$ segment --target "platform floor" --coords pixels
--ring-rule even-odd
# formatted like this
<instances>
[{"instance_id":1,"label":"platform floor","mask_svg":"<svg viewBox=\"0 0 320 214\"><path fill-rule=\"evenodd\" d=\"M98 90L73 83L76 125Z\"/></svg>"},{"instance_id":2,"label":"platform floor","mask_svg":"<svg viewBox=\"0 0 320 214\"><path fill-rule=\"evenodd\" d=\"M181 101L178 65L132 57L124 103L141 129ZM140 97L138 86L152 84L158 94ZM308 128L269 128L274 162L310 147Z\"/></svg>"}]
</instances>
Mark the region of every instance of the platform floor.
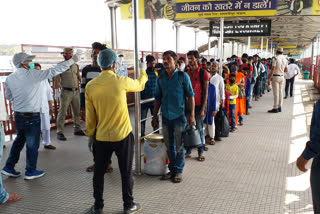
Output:
<instances>
[{"instance_id":1,"label":"platform floor","mask_svg":"<svg viewBox=\"0 0 320 214\"><path fill-rule=\"evenodd\" d=\"M184 180L182 184L174 184L168 181L160 181L158 177L143 175L134 177L135 181L134 193L135 201L141 204L143 208L142 213L185 214L203 213L226 214L258 214L267 213L271 214L290 213L312 213L312 202L309 181L310 172L304 174L298 171L295 165L295 161L302 151L308 138L313 104L320 96L314 88L311 81L296 80L295 96L284 101L283 112L278 114L265 113L272 107L273 99L272 93L266 94L260 102L253 101L253 108L250 116L245 116L244 125L229 137L213 146L209 146L209 151L205 153L206 162L198 162L195 158L197 154L193 152L193 158L186 161ZM42 145L39 151L38 169L44 170L47 174L42 178L26 182L22 177L14 179L3 176L3 183L8 192L19 193L22 197L21 201L6 205L0 206L0 214L78 214L86 213L88 209L93 203L92 173L86 173L85 168L92 163L92 155L88 150L86 137L72 136L72 126L68 126L66 130L67 142L60 142L55 139L55 131L51 131L53 143L58 149L54 151L44 150ZM106 174L104 195L105 203L105 213L122 213L122 206L121 187L119 171L116 159L113 157L115 171L111 174ZM24 174L25 160L25 149L16 168ZM3 166L12 145L8 142L1 165Z\"/></svg>"}]
</instances>

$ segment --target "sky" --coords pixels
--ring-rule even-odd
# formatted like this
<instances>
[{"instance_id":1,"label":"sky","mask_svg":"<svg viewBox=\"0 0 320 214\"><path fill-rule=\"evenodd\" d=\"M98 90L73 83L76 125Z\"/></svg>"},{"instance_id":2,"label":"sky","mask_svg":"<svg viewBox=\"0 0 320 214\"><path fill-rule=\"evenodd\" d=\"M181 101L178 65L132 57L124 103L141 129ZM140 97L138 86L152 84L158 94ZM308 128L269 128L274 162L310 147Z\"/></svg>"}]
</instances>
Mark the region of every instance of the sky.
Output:
<instances>
[{"instance_id":1,"label":"sky","mask_svg":"<svg viewBox=\"0 0 320 214\"><path fill-rule=\"evenodd\" d=\"M103 42L111 40L110 17L109 9L103 0L5 0L0 1L0 44L26 44L49 45L76 46L90 46L95 41ZM176 46L176 34L173 22L166 20L157 20L156 25L156 51L175 50ZM130 20L121 20L120 9L117 12L118 38L118 49L133 49L134 45L134 35L133 22ZM151 50L151 20L139 20L139 49L148 51ZM193 28L181 27L181 53L195 48L195 34ZM209 40L206 32L200 32L198 38L198 44L206 44Z\"/></svg>"}]
</instances>

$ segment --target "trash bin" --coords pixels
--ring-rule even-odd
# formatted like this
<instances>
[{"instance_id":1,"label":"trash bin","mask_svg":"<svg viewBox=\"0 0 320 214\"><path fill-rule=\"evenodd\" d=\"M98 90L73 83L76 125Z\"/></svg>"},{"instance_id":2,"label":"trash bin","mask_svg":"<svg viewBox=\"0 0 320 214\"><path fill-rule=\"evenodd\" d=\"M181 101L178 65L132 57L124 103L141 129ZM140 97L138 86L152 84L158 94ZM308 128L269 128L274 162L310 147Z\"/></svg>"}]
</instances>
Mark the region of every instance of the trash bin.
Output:
<instances>
[{"instance_id":1,"label":"trash bin","mask_svg":"<svg viewBox=\"0 0 320 214\"><path fill-rule=\"evenodd\" d=\"M310 77L310 72L306 70L305 72L304 70L304 79L309 79Z\"/></svg>"},{"instance_id":2,"label":"trash bin","mask_svg":"<svg viewBox=\"0 0 320 214\"><path fill-rule=\"evenodd\" d=\"M166 147L163 141L163 135L159 134L150 134L145 137L144 148L144 173L150 175L162 175L167 173L167 166L168 162L167 153Z\"/></svg>"}]
</instances>

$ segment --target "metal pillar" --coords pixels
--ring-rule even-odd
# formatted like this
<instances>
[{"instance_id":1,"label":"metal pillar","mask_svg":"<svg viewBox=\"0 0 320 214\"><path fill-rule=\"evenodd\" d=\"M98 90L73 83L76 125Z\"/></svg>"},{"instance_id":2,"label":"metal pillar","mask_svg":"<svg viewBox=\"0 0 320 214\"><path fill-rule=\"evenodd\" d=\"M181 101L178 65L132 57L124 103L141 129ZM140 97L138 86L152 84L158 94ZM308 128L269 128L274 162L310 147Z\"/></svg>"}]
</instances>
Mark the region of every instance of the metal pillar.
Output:
<instances>
[{"instance_id":1,"label":"metal pillar","mask_svg":"<svg viewBox=\"0 0 320 214\"><path fill-rule=\"evenodd\" d=\"M211 43L210 38L209 32L208 34L208 56L210 56Z\"/></svg>"},{"instance_id":2,"label":"metal pillar","mask_svg":"<svg viewBox=\"0 0 320 214\"><path fill-rule=\"evenodd\" d=\"M268 37L266 40L266 54L268 51Z\"/></svg>"},{"instance_id":3,"label":"metal pillar","mask_svg":"<svg viewBox=\"0 0 320 214\"><path fill-rule=\"evenodd\" d=\"M247 54L250 55L251 42L251 38L249 35L248 40L248 45L247 50Z\"/></svg>"},{"instance_id":4,"label":"metal pillar","mask_svg":"<svg viewBox=\"0 0 320 214\"><path fill-rule=\"evenodd\" d=\"M220 51L219 53L220 59L219 65L220 71L219 69L220 75L221 75L223 71L223 60L222 62L223 58L224 40L224 18L222 18L224 17L220 18L220 35L219 39L220 43L219 47Z\"/></svg>"},{"instance_id":5,"label":"metal pillar","mask_svg":"<svg viewBox=\"0 0 320 214\"><path fill-rule=\"evenodd\" d=\"M139 92L135 92L135 174L140 175L141 175L141 139L140 132L141 127L140 118L141 118L140 113L140 94ZM133 10L134 33L134 44L135 42L134 51L134 79L137 79L139 75L139 58L138 37L138 23L139 13L138 0L132 0Z\"/></svg>"},{"instance_id":6,"label":"metal pillar","mask_svg":"<svg viewBox=\"0 0 320 214\"><path fill-rule=\"evenodd\" d=\"M194 29L195 35L195 50L197 50L198 46L197 42L198 38L199 29L195 28L197 29Z\"/></svg>"},{"instance_id":7,"label":"metal pillar","mask_svg":"<svg viewBox=\"0 0 320 214\"><path fill-rule=\"evenodd\" d=\"M270 49L271 54L273 54L272 49L273 51L273 40L271 38L270 45L271 46Z\"/></svg>"},{"instance_id":8,"label":"metal pillar","mask_svg":"<svg viewBox=\"0 0 320 214\"><path fill-rule=\"evenodd\" d=\"M232 41L231 44L231 55L234 55L234 41Z\"/></svg>"},{"instance_id":9,"label":"metal pillar","mask_svg":"<svg viewBox=\"0 0 320 214\"><path fill-rule=\"evenodd\" d=\"M156 48L156 20L151 20L151 47L152 55L155 50Z\"/></svg>"},{"instance_id":10,"label":"metal pillar","mask_svg":"<svg viewBox=\"0 0 320 214\"><path fill-rule=\"evenodd\" d=\"M109 5L110 13L111 29L111 35L112 49L117 49L117 31L116 14L116 6L114 5Z\"/></svg>"},{"instance_id":11,"label":"metal pillar","mask_svg":"<svg viewBox=\"0 0 320 214\"><path fill-rule=\"evenodd\" d=\"M240 45L241 44L237 43L237 56L240 56Z\"/></svg>"},{"instance_id":12,"label":"metal pillar","mask_svg":"<svg viewBox=\"0 0 320 214\"><path fill-rule=\"evenodd\" d=\"M181 51L180 38L179 40L180 36L180 29L181 25L178 23L175 24L176 30L176 53L180 53Z\"/></svg>"},{"instance_id":13,"label":"metal pillar","mask_svg":"<svg viewBox=\"0 0 320 214\"><path fill-rule=\"evenodd\" d=\"M263 37L261 37L261 54L263 51Z\"/></svg>"}]
</instances>

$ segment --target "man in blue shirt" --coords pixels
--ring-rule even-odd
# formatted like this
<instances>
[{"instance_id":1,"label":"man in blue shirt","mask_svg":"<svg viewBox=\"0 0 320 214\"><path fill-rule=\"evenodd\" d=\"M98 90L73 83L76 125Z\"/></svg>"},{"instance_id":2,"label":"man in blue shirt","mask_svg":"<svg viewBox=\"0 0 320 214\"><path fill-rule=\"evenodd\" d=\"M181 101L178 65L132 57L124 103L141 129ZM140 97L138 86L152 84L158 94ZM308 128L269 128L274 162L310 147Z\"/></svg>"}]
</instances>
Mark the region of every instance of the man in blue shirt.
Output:
<instances>
[{"instance_id":1,"label":"man in blue shirt","mask_svg":"<svg viewBox=\"0 0 320 214\"><path fill-rule=\"evenodd\" d=\"M147 67L146 72L148 76L148 80L146 84L145 85L145 89L140 93L141 97L141 100L153 98L155 97L156 88L158 73L155 69L155 58L151 55L147 55L146 58ZM146 120L148 112L149 108L152 116L153 115L154 105L154 101L146 103L145 103L141 105L141 120L145 120L141 122L141 137L145 136L145 122L146 124L145 118ZM159 126L155 126L154 130L158 129Z\"/></svg>"},{"instance_id":2,"label":"man in blue shirt","mask_svg":"<svg viewBox=\"0 0 320 214\"><path fill-rule=\"evenodd\" d=\"M195 125L195 121L194 108L195 108L194 95L190 79L186 73L179 73L176 67L178 56L172 51L166 51L163 55L163 62L165 70L158 78L155 98L156 100L153 115L152 126L155 128L158 123L158 112L161 105L163 134L165 143L167 148L167 152L170 163L169 164L169 173L161 177L164 180L172 179L173 183L180 183L182 180L182 176L185 160L185 152L182 140L182 132L185 130L186 122L190 125ZM186 96L188 99L188 103L191 113L187 122L185 115L185 106L184 101Z\"/></svg>"},{"instance_id":3,"label":"man in blue shirt","mask_svg":"<svg viewBox=\"0 0 320 214\"><path fill-rule=\"evenodd\" d=\"M320 213L320 157L320 101L319 99L314 108L311 124L310 131L310 141L307 142L306 147L301 156L297 159L296 164L300 171L305 172L308 170L305 167L308 161L312 158L314 158L311 169L311 178L310 178L312 193L314 213Z\"/></svg>"}]
</instances>

